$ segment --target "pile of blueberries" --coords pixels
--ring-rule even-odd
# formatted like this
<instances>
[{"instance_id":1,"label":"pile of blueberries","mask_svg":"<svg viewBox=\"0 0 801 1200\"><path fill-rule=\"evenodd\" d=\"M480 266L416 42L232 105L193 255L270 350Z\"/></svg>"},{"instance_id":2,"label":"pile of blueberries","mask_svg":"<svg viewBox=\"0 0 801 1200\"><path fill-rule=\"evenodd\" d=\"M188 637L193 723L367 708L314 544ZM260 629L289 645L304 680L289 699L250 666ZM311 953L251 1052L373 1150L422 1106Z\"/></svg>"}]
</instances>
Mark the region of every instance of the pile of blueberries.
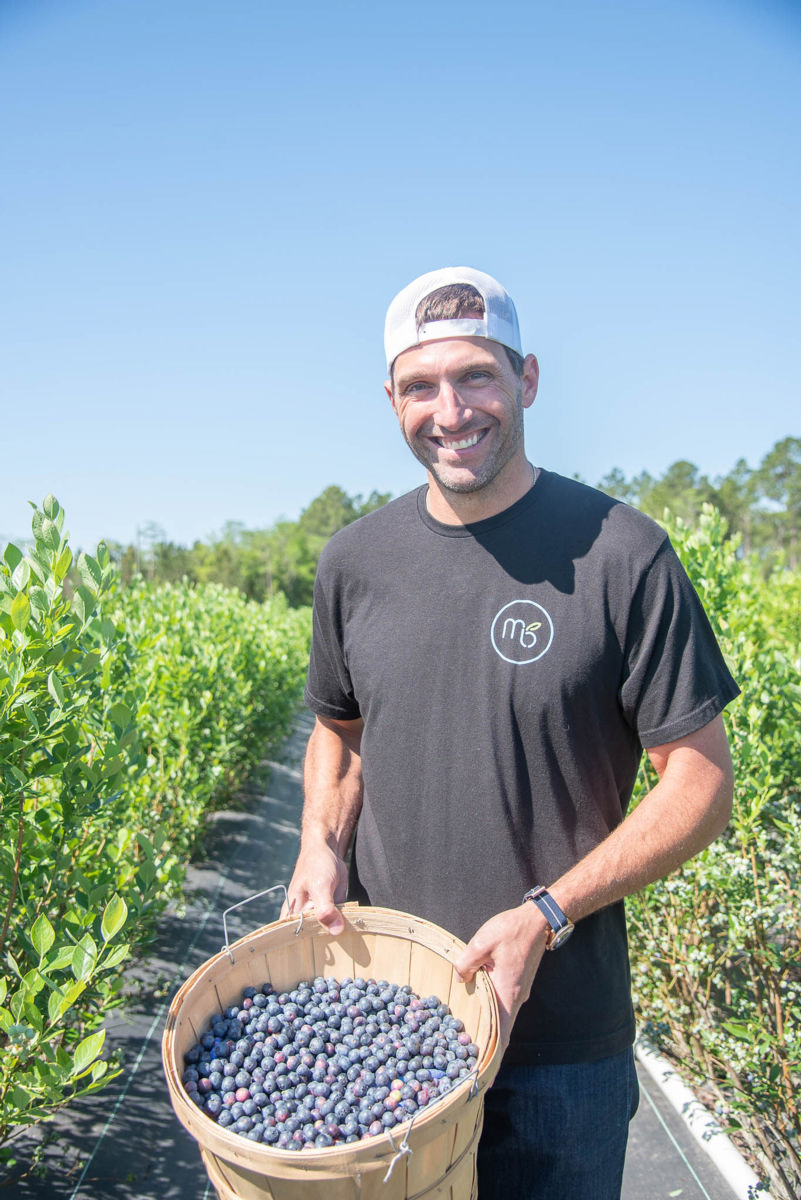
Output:
<instances>
[{"instance_id":1,"label":"pile of blueberries","mask_svg":"<svg viewBox=\"0 0 801 1200\"><path fill-rule=\"evenodd\" d=\"M408 1120L474 1072L480 1052L460 1021L435 995L422 1000L409 986L364 979L319 977L278 995L271 984L245 988L241 1002L212 1017L209 1029L186 1054L183 1085L189 1098L218 1124L246 1138L282 1150L320 1149L381 1134Z\"/></svg>"}]
</instances>

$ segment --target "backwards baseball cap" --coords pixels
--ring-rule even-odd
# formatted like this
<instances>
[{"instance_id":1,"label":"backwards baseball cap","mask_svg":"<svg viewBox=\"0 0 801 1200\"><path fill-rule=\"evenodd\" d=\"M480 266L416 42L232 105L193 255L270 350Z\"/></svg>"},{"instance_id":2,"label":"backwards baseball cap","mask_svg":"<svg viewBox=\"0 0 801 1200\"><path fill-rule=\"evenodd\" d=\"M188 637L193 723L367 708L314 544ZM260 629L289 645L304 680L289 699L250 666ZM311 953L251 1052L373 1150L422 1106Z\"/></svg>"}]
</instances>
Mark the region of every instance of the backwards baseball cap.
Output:
<instances>
[{"instance_id":1,"label":"backwards baseball cap","mask_svg":"<svg viewBox=\"0 0 801 1200\"><path fill-rule=\"evenodd\" d=\"M498 342L523 356L516 310L509 294L494 278L480 271L466 267L452 267L438 270L420 276L401 291L390 304L386 318L384 339L388 371L399 354L412 347L428 341L459 337L481 337ZM422 300L439 289L454 284L469 284L479 292L484 302L484 316L432 321L418 324L416 313Z\"/></svg>"}]
</instances>

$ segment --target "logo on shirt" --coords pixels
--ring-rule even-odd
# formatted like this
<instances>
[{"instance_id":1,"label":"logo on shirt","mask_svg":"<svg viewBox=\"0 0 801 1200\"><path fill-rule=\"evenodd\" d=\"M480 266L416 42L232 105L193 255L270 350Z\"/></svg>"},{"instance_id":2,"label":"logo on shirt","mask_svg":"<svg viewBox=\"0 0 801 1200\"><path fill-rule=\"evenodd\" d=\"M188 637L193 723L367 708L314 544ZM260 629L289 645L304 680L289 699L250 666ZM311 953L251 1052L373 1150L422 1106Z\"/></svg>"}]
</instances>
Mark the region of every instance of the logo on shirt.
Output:
<instances>
[{"instance_id":1,"label":"logo on shirt","mask_svg":"<svg viewBox=\"0 0 801 1200\"><path fill-rule=\"evenodd\" d=\"M521 665L534 662L543 657L550 647L553 639L553 623L548 613L542 606L531 600L520 599L507 603L496 615L491 626L491 640L493 647L500 657L508 662Z\"/></svg>"}]
</instances>

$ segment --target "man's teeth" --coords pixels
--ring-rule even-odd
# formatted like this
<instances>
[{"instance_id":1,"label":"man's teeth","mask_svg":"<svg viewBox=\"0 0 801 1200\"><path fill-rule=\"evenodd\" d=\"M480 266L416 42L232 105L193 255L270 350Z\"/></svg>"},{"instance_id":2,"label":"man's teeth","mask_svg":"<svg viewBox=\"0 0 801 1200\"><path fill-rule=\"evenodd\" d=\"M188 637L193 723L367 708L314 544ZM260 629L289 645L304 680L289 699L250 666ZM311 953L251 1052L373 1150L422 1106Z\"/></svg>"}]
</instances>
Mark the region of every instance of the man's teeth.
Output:
<instances>
[{"instance_id":1,"label":"man's teeth","mask_svg":"<svg viewBox=\"0 0 801 1200\"><path fill-rule=\"evenodd\" d=\"M439 439L443 447L447 449L459 450L468 448L474 446L479 440L481 433L477 432L461 439L451 439L441 438Z\"/></svg>"}]
</instances>

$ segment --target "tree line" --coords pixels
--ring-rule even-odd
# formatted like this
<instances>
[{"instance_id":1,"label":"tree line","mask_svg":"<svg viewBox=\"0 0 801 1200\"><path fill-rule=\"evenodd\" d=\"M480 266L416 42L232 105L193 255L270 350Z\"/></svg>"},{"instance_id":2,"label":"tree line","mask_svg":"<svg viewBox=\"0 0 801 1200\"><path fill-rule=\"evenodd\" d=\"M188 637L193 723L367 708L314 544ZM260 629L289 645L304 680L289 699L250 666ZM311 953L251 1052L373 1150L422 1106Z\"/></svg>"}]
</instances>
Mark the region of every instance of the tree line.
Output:
<instances>
[{"instance_id":1,"label":"tree line","mask_svg":"<svg viewBox=\"0 0 801 1200\"><path fill-rule=\"evenodd\" d=\"M365 499L360 495L350 496L340 487L333 485L328 487L305 508L297 521L281 520L266 529L249 529L241 522L227 521L219 534L186 548L167 540L158 526L152 523L141 528L137 545L109 544L112 555L119 564L123 585L128 585L138 576L158 583L185 580L195 584L216 583L239 589L248 599L262 601L282 592L292 608L311 604L317 561L325 544L336 531L387 502L391 494L374 491Z\"/></svg>"},{"instance_id":2,"label":"tree line","mask_svg":"<svg viewBox=\"0 0 801 1200\"><path fill-rule=\"evenodd\" d=\"M313 500L296 521L281 520L266 529L249 529L241 522L226 522L220 533L187 548L167 540L163 530L151 523L141 529L137 545L111 545L112 555L118 562L125 585L138 575L156 582L173 582L184 579L196 583L217 583L238 589L248 598L261 601L281 591L293 608L310 604L317 561L321 550L334 532L392 499L390 494L373 491L368 497L350 496L341 488L332 484ZM801 438L787 437L777 442L753 470L742 458L726 476L711 479L689 460L677 460L658 478L645 471L628 479L617 467L595 485L603 491L638 508L658 521L664 520L666 511L691 525L698 520L704 504L712 504L726 520L729 538L739 534L741 555L757 554L768 571L781 563L794 570L801 566Z\"/></svg>"},{"instance_id":3,"label":"tree line","mask_svg":"<svg viewBox=\"0 0 801 1200\"><path fill-rule=\"evenodd\" d=\"M689 461L680 460L671 465L661 477L655 478L645 471L629 479L617 468L597 484L600 489L640 509L661 522L666 511L688 523L695 523L705 503L712 504L726 519L729 537L740 534L742 555L756 553L769 567L782 560L793 570L801 566L801 438L786 437L775 444L754 470L741 458L727 475L711 480Z\"/></svg>"}]
</instances>

